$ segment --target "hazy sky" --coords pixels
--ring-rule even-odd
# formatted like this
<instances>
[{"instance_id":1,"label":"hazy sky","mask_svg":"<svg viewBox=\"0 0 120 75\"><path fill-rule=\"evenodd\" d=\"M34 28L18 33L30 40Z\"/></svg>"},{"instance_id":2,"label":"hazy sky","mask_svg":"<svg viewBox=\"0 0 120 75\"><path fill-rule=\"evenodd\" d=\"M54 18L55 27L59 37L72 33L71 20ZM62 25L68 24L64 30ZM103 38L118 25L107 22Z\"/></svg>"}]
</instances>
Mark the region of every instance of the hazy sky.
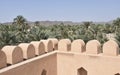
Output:
<instances>
[{"instance_id":1,"label":"hazy sky","mask_svg":"<svg viewBox=\"0 0 120 75\"><path fill-rule=\"evenodd\" d=\"M32 21L50 20L55 21L72 21L76 22L85 21L108 21L118 18L116 17L120 17L120 0L0 0L0 22L8 22L13 21L13 17L14 18L18 15L23 15L27 20Z\"/></svg>"}]
</instances>

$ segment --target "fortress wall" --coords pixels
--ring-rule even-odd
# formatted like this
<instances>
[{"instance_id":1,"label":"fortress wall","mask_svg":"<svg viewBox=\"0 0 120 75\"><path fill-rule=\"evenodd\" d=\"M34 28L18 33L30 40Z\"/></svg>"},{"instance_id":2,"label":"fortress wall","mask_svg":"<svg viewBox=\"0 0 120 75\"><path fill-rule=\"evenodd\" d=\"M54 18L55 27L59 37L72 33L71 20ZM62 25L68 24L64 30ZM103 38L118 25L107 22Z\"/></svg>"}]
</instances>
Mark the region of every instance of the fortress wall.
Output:
<instances>
[{"instance_id":1,"label":"fortress wall","mask_svg":"<svg viewBox=\"0 0 120 75\"><path fill-rule=\"evenodd\" d=\"M0 75L41 75L41 73L46 73L52 75L57 75L57 68L56 64L57 66L56 52L50 52L53 51L53 42L51 40L53 39L49 40L33 41L30 43L22 43L17 46L4 46L0 52ZM37 56L37 57L35 56L36 54ZM49 52L51 53L46 53ZM55 45L54 47L56 47ZM54 61L54 65L53 63ZM45 55L42 55L43 54ZM25 59L27 60L24 60Z\"/></svg>"},{"instance_id":2,"label":"fortress wall","mask_svg":"<svg viewBox=\"0 0 120 75\"><path fill-rule=\"evenodd\" d=\"M86 70L87 74L88 75L114 75L118 73L120 73L120 53L118 44L115 41L111 40L108 41L104 43L102 47L101 46L100 42L96 40L91 40L89 41L85 44L83 40L79 39L75 40L72 42L68 39L62 39L58 41L58 40L54 38L52 39L37 41L33 41L30 43L22 43L17 46L4 46L0 52L0 75L43 75L40 73L47 73L47 75L79 75L77 71L78 69L83 71ZM55 50L57 51L52 51ZM56 50L57 49L59 50ZM27 60L24 60L25 59Z\"/></svg>"},{"instance_id":3,"label":"fortress wall","mask_svg":"<svg viewBox=\"0 0 120 75\"><path fill-rule=\"evenodd\" d=\"M87 75L114 75L118 73L120 73L120 56L112 56L114 57L110 56L94 55L90 55L83 53L84 54L78 53L70 53L62 52L58 52L57 59L60 59L58 60L57 61L57 68L58 70L57 75L80 75L76 73L78 73L78 69L83 68L87 71Z\"/></svg>"},{"instance_id":4,"label":"fortress wall","mask_svg":"<svg viewBox=\"0 0 120 75\"><path fill-rule=\"evenodd\" d=\"M118 45L115 41L111 40L110 40L102 45L104 46L102 48L101 45L98 40L92 40L88 41L86 45L83 44L83 42L79 41L79 43L74 40L71 45L72 49L71 51L67 52L68 51L64 51L58 50L58 52L57 59L60 59L58 60L57 61L57 66L58 71L57 75L81 75L79 74L78 73L78 69L84 68L86 70L87 74L88 75L114 75L118 73L120 73L120 60L119 47ZM84 51L84 46L86 46L86 50ZM58 46L60 46L59 43ZM83 49L84 52L82 52ZM79 44L76 44L77 43Z\"/></svg>"},{"instance_id":5,"label":"fortress wall","mask_svg":"<svg viewBox=\"0 0 120 75\"><path fill-rule=\"evenodd\" d=\"M57 62L56 53L54 52L50 52L52 53L48 53L40 56L34 57L36 58L29 59L20 63L12 65L12 66L7 67L0 70L0 75L42 75L43 71L45 73L46 71L46 75L57 75Z\"/></svg>"},{"instance_id":6,"label":"fortress wall","mask_svg":"<svg viewBox=\"0 0 120 75\"><path fill-rule=\"evenodd\" d=\"M35 56L39 56L44 54L48 52L50 52L54 50L58 49L58 40L54 38L49 38L51 39L38 41L33 41L29 43L21 43L17 46L4 46L0 51L0 70L5 67L8 67L10 64L10 66L18 63L24 62L24 59L27 60L31 58L35 58Z\"/></svg>"},{"instance_id":7,"label":"fortress wall","mask_svg":"<svg viewBox=\"0 0 120 75\"><path fill-rule=\"evenodd\" d=\"M92 54L96 54L94 55L98 54L102 54L104 57L104 55L111 56L118 56L120 51L119 52L119 47L117 43L115 41L111 40L108 41L103 44L103 47L101 47L101 45L99 41L97 40L91 40L86 43L86 46L83 40L79 39L75 40L71 43L72 42L68 39L61 39L58 43L58 50L61 52L69 52L67 51L71 52L80 53Z\"/></svg>"}]
</instances>

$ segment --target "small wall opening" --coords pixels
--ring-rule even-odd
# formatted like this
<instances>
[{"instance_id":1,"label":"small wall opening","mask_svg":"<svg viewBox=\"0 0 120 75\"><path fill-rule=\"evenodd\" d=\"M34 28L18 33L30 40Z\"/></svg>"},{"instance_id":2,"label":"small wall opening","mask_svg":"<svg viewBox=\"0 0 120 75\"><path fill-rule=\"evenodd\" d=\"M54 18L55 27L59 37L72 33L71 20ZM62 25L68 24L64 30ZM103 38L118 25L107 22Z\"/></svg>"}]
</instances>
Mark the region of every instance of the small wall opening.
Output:
<instances>
[{"instance_id":1,"label":"small wall opening","mask_svg":"<svg viewBox=\"0 0 120 75\"><path fill-rule=\"evenodd\" d=\"M77 71L77 75L87 75L87 70L86 70L83 68L79 68Z\"/></svg>"},{"instance_id":2,"label":"small wall opening","mask_svg":"<svg viewBox=\"0 0 120 75\"><path fill-rule=\"evenodd\" d=\"M47 71L44 69L41 74L42 75L47 75Z\"/></svg>"},{"instance_id":3,"label":"small wall opening","mask_svg":"<svg viewBox=\"0 0 120 75\"><path fill-rule=\"evenodd\" d=\"M115 75L120 75L120 73L116 73Z\"/></svg>"}]
</instances>

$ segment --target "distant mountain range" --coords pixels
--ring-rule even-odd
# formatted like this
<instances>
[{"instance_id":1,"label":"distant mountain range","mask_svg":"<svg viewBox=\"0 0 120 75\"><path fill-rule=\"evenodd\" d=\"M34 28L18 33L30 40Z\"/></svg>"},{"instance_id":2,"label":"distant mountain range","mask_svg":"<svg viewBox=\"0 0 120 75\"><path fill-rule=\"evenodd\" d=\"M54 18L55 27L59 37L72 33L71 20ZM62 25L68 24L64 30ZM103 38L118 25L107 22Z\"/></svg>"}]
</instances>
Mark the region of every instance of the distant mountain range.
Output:
<instances>
[{"instance_id":1,"label":"distant mountain range","mask_svg":"<svg viewBox=\"0 0 120 75\"><path fill-rule=\"evenodd\" d=\"M78 22L66 21L37 21L41 24L40 25L50 26L48 25L58 25L62 23L65 25L79 25L83 23L84 22ZM108 22L92 22L95 24L104 24L109 23L110 24L114 21L110 21ZM11 22L6 22L4 23L0 23L1 24L7 25L11 25L13 23ZM30 25L34 25L35 22L28 21L29 26Z\"/></svg>"}]
</instances>

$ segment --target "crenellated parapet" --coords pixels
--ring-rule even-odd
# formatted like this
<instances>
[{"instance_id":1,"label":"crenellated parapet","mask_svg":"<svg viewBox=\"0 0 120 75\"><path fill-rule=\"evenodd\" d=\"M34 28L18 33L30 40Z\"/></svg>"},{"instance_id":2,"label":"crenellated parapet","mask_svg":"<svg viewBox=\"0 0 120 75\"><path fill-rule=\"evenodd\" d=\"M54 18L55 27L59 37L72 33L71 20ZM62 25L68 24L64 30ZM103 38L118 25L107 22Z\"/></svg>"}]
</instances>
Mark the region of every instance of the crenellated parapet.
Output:
<instances>
[{"instance_id":1,"label":"crenellated parapet","mask_svg":"<svg viewBox=\"0 0 120 75\"><path fill-rule=\"evenodd\" d=\"M32 58L35 57L35 48L32 44L26 43L22 43L18 45L21 49L23 53L23 58L26 59Z\"/></svg>"},{"instance_id":2,"label":"crenellated parapet","mask_svg":"<svg viewBox=\"0 0 120 75\"><path fill-rule=\"evenodd\" d=\"M45 46L43 42L41 41L33 41L29 43L32 44L34 46L35 50L35 55L40 55L45 53Z\"/></svg>"},{"instance_id":3,"label":"crenellated parapet","mask_svg":"<svg viewBox=\"0 0 120 75\"><path fill-rule=\"evenodd\" d=\"M44 46L45 50L44 48L45 52L49 52L53 51L53 41L49 40L41 40L42 43L43 41Z\"/></svg>"},{"instance_id":4,"label":"crenellated parapet","mask_svg":"<svg viewBox=\"0 0 120 75\"><path fill-rule=\"evenodd\" d=\"M5 54L7 58L7 63L10 64L15 64L19 62L23 61L23 53L22 49L18 46L4 46L2 49L2 50Z\"/></svg>"},{"instance_id":5,"label":"crenellated parapet","mask_svg":"<svg viewBox=\"0 0 120 75\"><path fill-rule=\"evenodd\" d=\"M80 52L81 53L86 51L85 46L85 42L83 40L79 39L78 40L74 40L71 45L71 51L74 52Z\"/></svg>"},{"instance_id":6,"label":"crenellated parapet","mask_svg":"<svg viewBox=\"0 0 120 75\"><path fill-rule=\"evenodd\" d=\"M47 53L52 51L57 50L59 50L55 52L64 52L79 53L90 54L98 55L100 54L104 56L118 56L119 54L119 47L117 43L115 41L111 40L110 40L106 42L101 46L100 42L97 40L92 40L88 41L85 45L85 42L82 40L80 39L74 40L72 43L70 39L63 39L59 40L55 38L50 38L46 40L34 41L33 41L29 43L22 43L16 46L5 46L1 49L0 54L0 68L8 67L7 66L8 64L11 65L22 62L25 60L23 59L28 60L34 58L37 56L43 55Z\"/></svg>"},{"instance_id":7,"label":"crenellated parapet","mask_svg":"<svg viewBox=\"0 0 120 75\"><path fill-rule=\"evenodd\" d=\"M0 51L0 69L6 67L7 65L7 59L6 54L2 51Z\"/></svg>"},{"instance_id":8,"label":"crenellated parapet","mask_svg":"<svg viewBox=\"0 0 120 75\"><path fill-rule=\"evenodd\" d=\"M120 53L119 48L119 47L117 43L115 41L111 40L109 41L105 43L104 42L103 49L103 54L106 55L116 56L119 55L119 51Z\"/></svg>"},{"instance_id":9,"label":"crenellated parapet","mask_svg":"<svg viewBox=\"0 0 120 75\"><path fill-rule=\"evenodd\" d=\"M55 38L51 38L47 40L33 41L29 43L20 43L19 45L15 46L4 46L0 51L0 69L6 67L8 66L6 65L11 65L22 62L22 61L33 58L37 56L42 55L46 53L50 52L54 50L57 50L58 48L58 40Z\"/></svg>"},{"instance_id":10,"label":"crenellated parapet","mask_svg":"<svg viewBox=\"0 0 120 75\"><path fill-rule=\"evenodd\" d=\"M113 40L110 40L104 43L102 47L101 46L100 42L97 40L92 40L88 41L85 45L85 42L83 40L79 39L75 40L72 42L68 39L63 39L59 41L58 44L58 50L64 52L62 51L69 52L67 51L72 52L76 53L75 52L79 53L92 54L96 54L94 55L99 54L100 54L104 56L118 56L119 54L119 47L117 43Z\"/></svg>"},{"instance_id":11,"label":"crenellated parapet","mask_svg":"<svg viewBox=\"0 0 120 75\"><path fill-rule=\"evenodd\" d=\"M49 38L48 40L52 41L53 45L53 50L58 50L58 39L54 38Z\"/></svg>"},{"instance_id":12,"label":"crenellated parapet","mask_svg":"<svg viewBox=\"0 0 120 75\"><path fill-rule=\"evenodd\" d=\"M87 42L86 47L86 53L87 53L90 54L88 53L93 54L98 54L102 52L101 49L101 45L99 41L97 40L91 40Z\"/></svg>"},{"instance_id":13,"label":"crenellated parapet","mask_svg":"<svg viewBox=\"0 0 120 75\"><path fill-rule=\"evenodd\" d=\"M69 39L61 39L58 43L58 50L61 51L71 51L71 40Z\"/></svg>"}]
</instances>

